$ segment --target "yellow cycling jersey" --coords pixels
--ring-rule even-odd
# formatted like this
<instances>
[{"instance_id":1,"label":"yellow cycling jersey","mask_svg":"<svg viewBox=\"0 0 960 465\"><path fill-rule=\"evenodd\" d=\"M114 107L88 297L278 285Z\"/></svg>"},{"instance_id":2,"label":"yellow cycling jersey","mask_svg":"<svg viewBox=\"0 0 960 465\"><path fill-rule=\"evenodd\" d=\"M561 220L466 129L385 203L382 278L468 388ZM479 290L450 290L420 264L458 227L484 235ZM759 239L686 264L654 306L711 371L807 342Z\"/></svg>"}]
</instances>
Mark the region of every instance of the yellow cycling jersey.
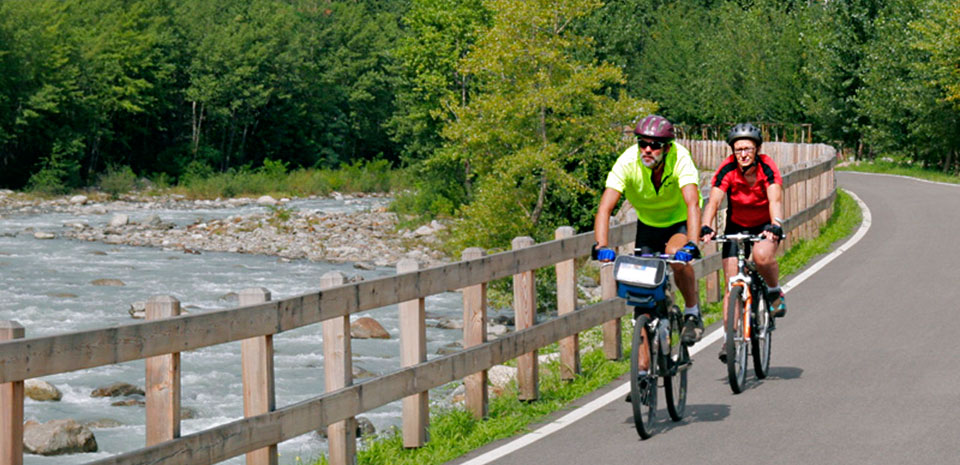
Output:
<instances>
[{"instance_id":1,"label":"yellow cycling jersey","mask_svg":"<svg viewBox=\"0 0 960 465\"><path fill-rule=\"evenodd\" d=\"M699 174L687 148L673 141L664 161L664 170L660 188L656 190L651 179L652 170L643 165L639 158L639 150L636 143L621 154L608 175L605 187L616 190L622 194L636 210L639 221L652 227L666 227L687 220L687 207L680 188L690 184L697 185L698 202L702 207L702 199L699 188Z\"/></svg>"}]
</instances>

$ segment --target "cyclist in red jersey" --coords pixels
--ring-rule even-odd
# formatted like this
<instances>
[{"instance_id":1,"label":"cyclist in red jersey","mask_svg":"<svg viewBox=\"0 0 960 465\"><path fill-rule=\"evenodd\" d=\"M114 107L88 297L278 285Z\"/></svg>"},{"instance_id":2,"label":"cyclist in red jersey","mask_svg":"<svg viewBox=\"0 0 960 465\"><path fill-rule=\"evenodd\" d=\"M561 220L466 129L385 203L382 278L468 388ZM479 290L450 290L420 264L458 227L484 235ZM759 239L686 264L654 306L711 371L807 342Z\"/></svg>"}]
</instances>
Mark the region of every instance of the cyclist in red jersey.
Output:
<instances>
[{"instance_id":1,"label":"cyclist in red jersey","mask_svg":"<svg viewBox=\"0 0 960 465\"><path fill-rule=\"evenodd\" d=\"M733 234L743 232L761 235L766 238L752 246L753 260L767 285L774 317L783 317L786 313L785 299L779 285L779 269L776 257L776 250L783 236L782 179L778 169L772 158L759 152L762 141L761 131L748 122L733 126L726 139L734 152L722 162L714 175L709 200L703 211L701 233L701 240L708 244L716 234L712 227L720 204L724 197L728 198L727 217L723 233ZM724 273L726 278L737 274L737 258L733 243L725 242L722 248L722 260ZM721 345L720 359L725 362L725 345ZM749 257L751 244L747 243L745 252ZM728 308L725 295L723 311Z\"/></svg>"}]
</instances>

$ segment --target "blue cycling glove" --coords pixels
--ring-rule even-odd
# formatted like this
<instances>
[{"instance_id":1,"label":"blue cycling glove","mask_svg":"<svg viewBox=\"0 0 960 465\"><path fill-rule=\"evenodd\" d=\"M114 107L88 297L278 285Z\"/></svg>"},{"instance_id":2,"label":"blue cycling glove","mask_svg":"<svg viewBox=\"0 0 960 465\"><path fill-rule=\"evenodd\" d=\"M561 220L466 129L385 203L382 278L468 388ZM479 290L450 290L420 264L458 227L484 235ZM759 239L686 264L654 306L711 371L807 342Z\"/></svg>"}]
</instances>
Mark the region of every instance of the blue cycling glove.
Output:
<instances>
[{"instance_id":1,"label":"blue cycling glove","mask_svg":"<svg viewBox=\"0 0 960 465\"><path fill-rule=\"evenodd\" d=\"M699 249L693 241L689 242L682 248L675 253L674 258L677 260L688 262L694 260L692 259L700 258L701 254Z\"/></svg>"},{"instance_id":2,"label":"blue cycling glove","mask_svg":"<svg viewBox=\"0 0 960 465\"><path fill-rule=\"evenodd\" d=\"M614 250L605 247L598 249L597 254L597 259L600 261L612 261L616 259L616 254Z\"/></svg>"}]
</instances>

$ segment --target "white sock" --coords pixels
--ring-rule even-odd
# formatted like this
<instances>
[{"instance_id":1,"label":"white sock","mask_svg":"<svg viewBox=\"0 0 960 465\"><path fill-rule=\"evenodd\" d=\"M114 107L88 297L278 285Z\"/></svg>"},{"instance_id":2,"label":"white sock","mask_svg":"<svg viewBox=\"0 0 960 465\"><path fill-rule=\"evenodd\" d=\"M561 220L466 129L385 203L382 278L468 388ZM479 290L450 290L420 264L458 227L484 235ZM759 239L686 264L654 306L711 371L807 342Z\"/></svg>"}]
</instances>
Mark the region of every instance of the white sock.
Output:
<instances>
[{"instance_id":1,"label":"white sock","mask_svg":"<svg viewBox=\"0 0 960 465\"><path fill-rule=\"evenodd\" d=\"M684 315L694 315L699 317L700 313L698 304L691 307L685 307L684 311Z\"/></svg>"}]
</instances>

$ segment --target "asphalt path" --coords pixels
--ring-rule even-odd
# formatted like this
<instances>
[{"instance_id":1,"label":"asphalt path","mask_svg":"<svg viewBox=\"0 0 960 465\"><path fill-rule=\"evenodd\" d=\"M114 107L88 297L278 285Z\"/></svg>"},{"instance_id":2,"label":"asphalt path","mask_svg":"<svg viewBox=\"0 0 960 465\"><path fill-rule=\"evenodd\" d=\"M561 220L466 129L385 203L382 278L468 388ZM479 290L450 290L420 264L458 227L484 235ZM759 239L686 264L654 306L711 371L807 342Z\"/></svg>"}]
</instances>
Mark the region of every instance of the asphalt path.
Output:
<instances>
[{"instance_id":1,"label":"asphalt path","mask_svg":"<svg viewBox=\"0 0 960 465\"><path fill-rule=\"evenodd\" d=\"M769 378L759 382L750 369L745 392L734 396L726 381L726 367L717 360L718 342L697 353L689 377L686 417L679 422L669 421L661 388L658 429L652 439L640 440L633 426L631 407L620 397L562 428L553 425L552 432L515 451L508 447L516 438L500 441L451 462L509 464L728 464L737 461L764 464L935 464L960 463L960 286L960 247L952 236L960 230L960 186L938 184L900 177L837 172L839 186L859 196L871 211L872 225L862 239L787 293L789 311L774 334ZM625 377L579 401L570 410L556 414L552 421L608 394L626 382ZM491 462L485 458L493 455L503 455ZM716 323L706 333L720 329Z\"/></svg>"}]
</instances>

